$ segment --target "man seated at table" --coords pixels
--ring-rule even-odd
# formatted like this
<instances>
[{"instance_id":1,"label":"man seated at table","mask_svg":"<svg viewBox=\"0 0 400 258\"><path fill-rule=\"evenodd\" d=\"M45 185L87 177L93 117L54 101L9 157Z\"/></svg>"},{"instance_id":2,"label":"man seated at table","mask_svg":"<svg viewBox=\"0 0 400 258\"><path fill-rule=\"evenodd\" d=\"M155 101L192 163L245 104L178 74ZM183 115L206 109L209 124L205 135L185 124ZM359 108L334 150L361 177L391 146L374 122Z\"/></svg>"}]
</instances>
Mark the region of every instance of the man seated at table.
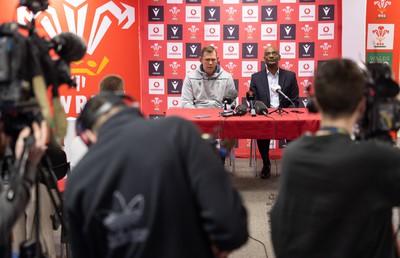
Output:
<instances>
[{"instance_id":1,"label":"man seated at table","mask_svg":"<svg viewBox=\"0 0 400 258\"><path fill-rule=\"evenodd\" d=\"M202 49L200 59L201 65L195 70L186 75L182 89L182 108L223 108L223 99L227 94L229 90L235 90L234 82L231 74L223 69L218 63L218 57L216 49L211 46L207 46Z\"/></svg>"},{"instance_id":2,"label":"man seated at table","mask_svg":"<svg viewBox=\"0 0 400 258\"><path fill-rule=\"evenodd\" d=\"M276 46L270 46L265 49L264 56L265 67L260 71L251 76L250 89L254 95L254 99L261 101L269 108L289 108L298 107L299 99L299 94L296 76L294 72L279 68L278 64L281 57ZM263 166L260 177L265 180L270 177L271 164L269 158L269 151L270 139L259 139L257 142L258 148L263 161ZM291 101L281 97L278 93L272 90L275 86L280 86L283 93L290 98Z\"/></svg>"},{"instance_id":3,"label":"man seated at table","mask_svg":"<svg viewBox=\"0 0 400 258\"><path fill-rule=\"evenodd\" d=\"M195 70L191 72L186 76L182 89L182 108L224 108L223 97L229 95L231 91L236 91L233 79L231 74L223 69L217 62L219 57L215 48L211 46L205 46L202 50L200 58L201 65ZM229 139L222 140L220 145L224 145L223 148L227 152L221 155L222 162L224 163L225 157L233 147L235 140ZM234 99L232 104L236 103Z\"/></svg>"}]
</instances>

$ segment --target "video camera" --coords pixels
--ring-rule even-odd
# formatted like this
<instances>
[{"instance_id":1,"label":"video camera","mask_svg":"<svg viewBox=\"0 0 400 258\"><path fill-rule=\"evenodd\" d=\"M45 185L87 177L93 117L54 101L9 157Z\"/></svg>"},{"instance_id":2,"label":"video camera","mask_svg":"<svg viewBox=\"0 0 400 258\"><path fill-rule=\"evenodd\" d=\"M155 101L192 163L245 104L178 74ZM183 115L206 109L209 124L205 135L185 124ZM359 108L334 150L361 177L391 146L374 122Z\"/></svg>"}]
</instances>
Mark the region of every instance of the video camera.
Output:
<instances>
[{"instance_id":1,"label":"video camera","mask_svg":"<svg viewBox=\"0 0 400 258\"><path fill-rule=\"evenodd\" d=\"M58 87L63 84L68 84L70 88L76 86L75 80L71 78L70 69L70 62L82 59L86 52L86 43L79 37L72 33L66 32L60 34L49 40L38 36L35 26L35 21L34 16L37 12L46 10L48 6L48 2L44 0L21 0L19 5L27 7L33 14L31 22L27 25L23 25L12 22L0 25L0 104L1 120L3 120L6 134L16 139L20 131L23 127L28 126L35 120L39 121L43 118L50 122L50 111L47 98L47 89L52 86L53 107L55 113L58 109L62 111L54 115L55 124L66 124L65 113L61 107L58 96ZM51 49L58 55L59 59L53 59L50 55ZM63 137L63 131L60 136ZM61 120L65 119L65 123Z\"/></svg>"},{"instance_id":2,"label":"video camera","mask_svg":"<svg viewBox=\"0 0 400 258\"><path fill-rule=\"evenodd\" d=\"M357 123L356 139L362 140L372 138L389 142L394 143L394 138L397 139L397 132L400 128L400 101L396 98L399 93L399 86L393 79L391 67L386 63L368 63L365 65L366 69L365 74L367 78L366 99L366 109L362 116Z\"/></svg>"},{"instance_id":3,"label":"video camera","mask_svg":"<svg viewBox=\"0 0 400 258\"><path fill-rule=\"evenodd\" d=\"M376 139L394 144L394 139L400 127L400 101L396 98L399 93L399 86L393 79L392 71L390 67L387 63L366 63L368 64L359 63L360 68L363 72L366 80L365 94L366 98L366 109L357 123L354 131L355 139L357 140ZM317 113L318 111L313 104L312 96L308 99L306 108L307 107L310 113Z\"/></svg>"}]
</instances>

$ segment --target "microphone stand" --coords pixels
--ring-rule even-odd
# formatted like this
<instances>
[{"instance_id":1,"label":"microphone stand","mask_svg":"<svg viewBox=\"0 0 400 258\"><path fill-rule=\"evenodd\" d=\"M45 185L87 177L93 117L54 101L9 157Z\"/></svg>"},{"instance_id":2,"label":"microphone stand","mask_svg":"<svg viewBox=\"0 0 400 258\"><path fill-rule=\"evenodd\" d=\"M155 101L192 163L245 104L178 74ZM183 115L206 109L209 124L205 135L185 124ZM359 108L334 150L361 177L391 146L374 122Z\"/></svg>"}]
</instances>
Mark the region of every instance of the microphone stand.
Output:
<instances>
[{"instance_id":1,"label":"microphone stand","mask_svg":"<svg viewBox=\"0 0 400 258\"><path fill-rule=\"evenodd\" d=\"M289 112L285 110L282 109L281 105L279 105L279 107L273 111L268 114L276 113L275 112L282 116L282 113L284 113L288 114Z\"/></svg>"}]
</instances>

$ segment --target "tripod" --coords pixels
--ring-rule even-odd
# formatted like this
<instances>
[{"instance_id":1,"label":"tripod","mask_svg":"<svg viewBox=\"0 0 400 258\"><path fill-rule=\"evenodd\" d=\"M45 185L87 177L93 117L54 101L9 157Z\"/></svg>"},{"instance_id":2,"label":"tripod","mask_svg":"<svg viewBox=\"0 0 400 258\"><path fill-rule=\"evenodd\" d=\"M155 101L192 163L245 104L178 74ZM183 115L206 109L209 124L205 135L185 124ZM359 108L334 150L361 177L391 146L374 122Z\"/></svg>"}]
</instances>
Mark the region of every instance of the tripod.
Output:
<instances>
[{"instance_id":1,"label":"tripod","mask_svg":"<svg viewBox=\"0 0 400 258\"><path fill-rule=\"evenodd\" d=\"M280 105L279 106L279 107L273 111L268 114L277 113L282 116L282 113L284 113L288 114L289 112L285 110L284 111Z\"/></svg>"},{"instance_id":2,"label":"tripod","mask_svg":"<svg viewBox=\"0 0 400 258\"><path fill-rule=\"evenodd\" d=\"M45 156L43 156L41 163L38 167L38 172L35 181L35 187L34 196L35 200L33 209L32 238L22 243L20 247L20 258L47 258L50 253L46 254L43 253L40 236L41 230L49 231L57 230L61 223L61 244L67 244L68 232L62 210L62 202L61 193L59 192L56 184L57 180L54 170L57 166L53 166L51 156L54 159L57 149L53 149L51 153L49 150L52 148L48 148L48 151ZM50 244L48 247L50 252L55 252L52 233L51 235L51 240L46 241L44 238L42 243L46 248L46 244ZM44 199L43 196L46 190L49 198ZM54 212L45 213L46 210L50 211L53 207ZM66 254L69 258L69 250L67 245L67 250ZM41 225L42 221L46 224ZM54 214L55 216L51 215L50 213Z\"/></svg>"}]
</instances>

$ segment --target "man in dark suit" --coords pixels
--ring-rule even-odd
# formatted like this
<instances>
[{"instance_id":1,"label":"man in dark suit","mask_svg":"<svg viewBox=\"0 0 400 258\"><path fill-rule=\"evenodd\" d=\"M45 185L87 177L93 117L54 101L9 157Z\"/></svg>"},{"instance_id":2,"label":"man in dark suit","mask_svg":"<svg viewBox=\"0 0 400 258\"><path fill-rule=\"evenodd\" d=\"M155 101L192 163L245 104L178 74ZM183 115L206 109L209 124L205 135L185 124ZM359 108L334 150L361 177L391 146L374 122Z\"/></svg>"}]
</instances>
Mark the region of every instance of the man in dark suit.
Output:
<instances>
[{"instance_id":1,"label":"man in dark suit","mask_svg":"<svg viewBox=\"0 0 400 258\"><path fill-rule=\"evenodd\" d=\"M299 93L296 75L294 72L279 68L278 64L281 57L278 50L275 46L268 46L264 52L264 57L265 67L251 77L250 89L253 93L254 99L261 101L269 108L278 108L297 107L299 102ZM263 166L260 177L263 179L269 178L270 174L270 170L269 149L270 139L262 139L257 141L258 148L263 161ZM280 86L283 93L290 98L290 101L284 98L276 92L271 89L275 87Z\"/></svg>"}]
</instances>

